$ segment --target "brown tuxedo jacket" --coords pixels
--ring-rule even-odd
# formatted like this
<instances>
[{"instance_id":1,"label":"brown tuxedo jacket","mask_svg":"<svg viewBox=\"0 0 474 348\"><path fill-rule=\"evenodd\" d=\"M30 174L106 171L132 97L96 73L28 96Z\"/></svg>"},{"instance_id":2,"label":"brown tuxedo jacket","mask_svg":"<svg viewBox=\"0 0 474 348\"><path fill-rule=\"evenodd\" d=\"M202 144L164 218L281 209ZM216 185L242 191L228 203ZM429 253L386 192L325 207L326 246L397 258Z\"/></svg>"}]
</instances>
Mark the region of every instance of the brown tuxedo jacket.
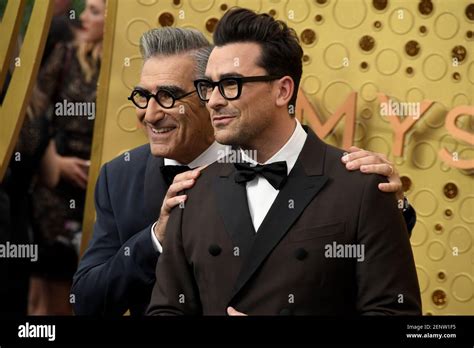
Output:
<instances>
[{"instance_id":1,"label":"brown tuxedo jacket","mask_svg":"<svg viewBox=\"0 0 474 348\"><path fill-rule=\"evenodd\" d=\"M234 179L234 164L215 163L205 169L193 188L187 192L188 197L184 208L175 208L169 219L163 253L157 262L156 281L148 310L149 315L226 315L226 307L232 306L241 312L251 315L339 315L382 314L421 315L421 300L412 252L405 224L394 194L380 192L377 184L386 180L381 176L347 171L341 161L342 151L323 142L309 129L308 137L295 165L257 232L254 230L248 207L245 184L237 184Z\"/></svg>"}]
</instances>

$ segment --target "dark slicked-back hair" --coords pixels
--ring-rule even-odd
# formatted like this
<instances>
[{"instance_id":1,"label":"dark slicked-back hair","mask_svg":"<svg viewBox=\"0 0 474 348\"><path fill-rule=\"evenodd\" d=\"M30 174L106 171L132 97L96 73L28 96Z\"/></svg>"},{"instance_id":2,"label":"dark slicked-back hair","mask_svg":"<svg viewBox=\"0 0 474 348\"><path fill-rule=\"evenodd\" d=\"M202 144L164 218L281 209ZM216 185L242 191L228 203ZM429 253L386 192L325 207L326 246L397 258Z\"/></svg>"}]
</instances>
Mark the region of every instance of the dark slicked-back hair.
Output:
<instances>
[{"instance_id":1,"label":"dark slicked-back hair","mask_svg":"<svg viewBox=\"0 0 474 348\"><path fill-rule=\"evenodd\" d=\"M223 46L227 44L242 42L254 42L260 45L262 50L260 59L256 64L265 69L269 75L286 76L290 76L293 80L295 84L295 89L289 104L295 105L299 85L302 73L302 61L303 51L300 45L296 32L282 21L276 20L268 14L258 14L250 10L241 8L232 8L224 15L218 23L213 35L214 44L217 46Z\"/></svg>"}]
</instances>

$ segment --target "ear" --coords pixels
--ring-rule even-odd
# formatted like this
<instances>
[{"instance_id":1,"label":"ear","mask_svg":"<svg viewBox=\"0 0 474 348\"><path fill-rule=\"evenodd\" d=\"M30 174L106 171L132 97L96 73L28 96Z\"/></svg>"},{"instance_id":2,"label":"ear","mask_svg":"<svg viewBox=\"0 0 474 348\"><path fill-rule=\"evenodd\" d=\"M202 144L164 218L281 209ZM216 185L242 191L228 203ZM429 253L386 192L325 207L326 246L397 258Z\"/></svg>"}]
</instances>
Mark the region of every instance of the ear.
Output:
<instances>
[{"instance_id":1,"label":"ear","mask_svg":"<svg viewBox=\"0 0 474 348\"><path fill-rule=\"evenodd\" d=\"M284 76L284 77L277 81L278 95L277 93L276 105L280 107L284 107L286 108L292 97L295 86L293 79L289 76Z\"/></svg>"}]
</instances>

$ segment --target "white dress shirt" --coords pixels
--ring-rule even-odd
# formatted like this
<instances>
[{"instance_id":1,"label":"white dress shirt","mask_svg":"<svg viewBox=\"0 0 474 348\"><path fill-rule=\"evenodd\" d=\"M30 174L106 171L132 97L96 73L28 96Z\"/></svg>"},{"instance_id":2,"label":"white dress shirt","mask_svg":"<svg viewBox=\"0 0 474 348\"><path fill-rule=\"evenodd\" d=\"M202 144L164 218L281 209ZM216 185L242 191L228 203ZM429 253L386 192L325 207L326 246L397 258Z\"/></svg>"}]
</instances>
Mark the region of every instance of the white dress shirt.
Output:
<instances>
[{"instance_id":1,"label":"white dress shirt","mask_svg":"<svg viewBox=\"0 0 474 348\"><path fill-rule=\"evenodd\" d=\"M202 166L208 165L214 163L219 158L224 156L230 151L231 147L217 143L215 140L207 149L191 162L186 165L192 169ZM161 243L158 240L154 232L154 228L158 221L152 225L151 230L151 235L153 243L155 250L161 253L163 251ZM184 165L172 159L164 158L164 165Z\"/></svg>"},{"instance_id":2,"label":"white dress shirt","mask_svg":"<svg viewBox=\"0 0 474 348\"><path fill-rule=\"evenodd\" d=\"M261 175L257 175L254 179L246 183L247 200L252 221L254 227L257 232L260 226L275 200L279 192ZM286 161L288 174L291 172L302 149L307 138L307 134L296 118L296 124L295 129L292 135L285 145L274 155L263 164L267 164L280 161ZM242 159L251 163L257 164L257 162L245 154L245 151L242 151Z\"/></svg>"}]
</instances>

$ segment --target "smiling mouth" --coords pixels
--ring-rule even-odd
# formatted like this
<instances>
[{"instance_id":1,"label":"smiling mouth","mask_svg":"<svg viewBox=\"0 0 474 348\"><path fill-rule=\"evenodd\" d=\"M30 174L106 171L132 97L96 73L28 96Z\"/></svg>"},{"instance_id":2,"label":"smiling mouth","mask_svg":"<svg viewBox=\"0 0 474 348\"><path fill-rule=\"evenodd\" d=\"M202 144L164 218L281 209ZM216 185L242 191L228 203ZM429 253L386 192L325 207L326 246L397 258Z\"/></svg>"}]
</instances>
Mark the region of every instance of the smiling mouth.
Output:
<instances>
[{"instance_id":1,"label":"smiling mouth","mask_svg":"<svg viewBox=\"0 0 474 348\"><path fill-rule=\"evenodd\" d=\"M152 126L149 126L150 129L153 134L165 134L170 132L175 129L177 128L175 127L164 127L156 128Z\"/></svg>"}]
</instances>

